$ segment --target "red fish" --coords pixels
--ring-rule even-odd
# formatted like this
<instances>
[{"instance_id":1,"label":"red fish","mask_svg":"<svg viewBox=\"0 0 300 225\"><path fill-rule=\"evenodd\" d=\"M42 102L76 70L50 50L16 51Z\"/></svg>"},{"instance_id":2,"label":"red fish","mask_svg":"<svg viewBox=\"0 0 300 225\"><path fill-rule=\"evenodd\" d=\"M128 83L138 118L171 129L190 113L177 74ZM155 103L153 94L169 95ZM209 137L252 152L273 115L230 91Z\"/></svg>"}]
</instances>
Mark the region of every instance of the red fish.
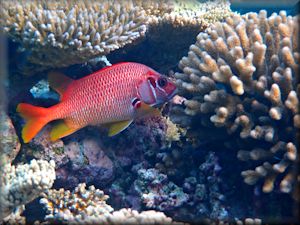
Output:
<instances>
[{"instance_id":1,"label":"red fish","mask_svg":"<svg viewBox=\"0 0 300 225\"><path fill-rule=\"evenodd\" d=\"M60 102L57 104L48 108L39 107L24 103L20 103L17 107L17 111L27 121L22 130L22 138L24 143L28 143L48 122L55 120L61 120L52 129L50 133L50 139L54 141L71 134L80 129L88 125L104 125L109 128L109 137L117 134L127 128L132 122L136 118L157 113L158 109L153 107L161 105L172 98L176 91L176 86L170 79L160 74L154 70L142 64L126 62L107 67L92 74L77 80L73 80L65 75L53 72L49 74L49 85L60 94Z\"/></svg>"}]
</instances>

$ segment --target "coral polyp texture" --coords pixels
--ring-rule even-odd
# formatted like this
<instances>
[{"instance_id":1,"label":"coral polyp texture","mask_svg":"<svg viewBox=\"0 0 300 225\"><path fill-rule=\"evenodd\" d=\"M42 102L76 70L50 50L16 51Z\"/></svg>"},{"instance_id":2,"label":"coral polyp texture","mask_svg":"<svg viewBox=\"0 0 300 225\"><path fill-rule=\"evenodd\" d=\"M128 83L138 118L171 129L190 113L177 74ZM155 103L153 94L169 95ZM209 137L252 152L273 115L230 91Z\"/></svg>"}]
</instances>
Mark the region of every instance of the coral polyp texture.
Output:
<instances>
[{"instance_id":1,"label":"coral polyp texture","mask_svg":"<svg viewBox=\"0 0 300 225\"><path fill-rule=\"evenodd\" d=\"M0 223L16 224L25 224L25 218L20 215L24 209L24 205L35 199L44 191L50 189L55 179L55 165L54 161L48 162L44 160L31 160L29 164L24 164L12 165L12 163L20 149L20 143L12 123L6 113L2 111L0 114L0 119L1 123L0 128L0 157L1 161L0 168Z\"/></svg>"},{"instance_id":2,"label":"coral polyp texture","mask_svg":"<svg viewBox=\"0 0 300 225\"><path fill-rule=\"evenodd\" d=\"M33 159L29 164L15 166L8 164L3 168L3 175L0 176L1 181L0 188L1 192L0 197L1 202L0 209L0 215L1 221L6 221L8 216L20 207L28 203L36 198L43 192L50 189L55 179L55 164L53 160L49 162L42 160L37 160Z\"/></svg>"},{"instance_id":3,"label":"coral polyp texture","mask_svg":"<svg viewBox=\"0 0 300 225\"><path fill-rule=\"evenodd\" d=\"M141 194L142 201L146 206L147 208L156 209L160 211L171 210L181 206L188 200L188 194L184 193L182 188L178 187L177 185L170 181L168 179L167 175L160 173L155 169L151 168L152 169L140 169L138 172L138 179L134 183L134 188L136 192Z\"/></svg>"},{"instance_id":4,"label":"coral polyp texture","mask_svg":"<svg viewBox=\"0 0 300 225\"><path fill-rule=\"evenodd\" d=\"M152 10L146 10L146 13L149 12L150 17L151 15L150 22L151 25L161 25L170 24L174 27L192 27L190 26L198 27L199 31L208 26L212 23L224 18L228 17L232 13L229 7L229 2L224 0L219 0L202 2L195 0L168 0L164 4L156 5L155 10L151 6ZM158 3L160 1L151 1L154 3ZM145 7L147 9L151 7Z\"/></svg>"},{"instance_id":5,"label":"coral polyp texture","mask_svg":"<svg viewBox=\"0 0 300 225\"><path fill-rule=\"evenodd\" d=\"M8 163L6 162L11 162L15 158L19 151L21 147L21 145L18 138L11 120L5 112L1 111L0 112L0 163L0 169L4 168L4 166Z\"/></svg>"},{"instance_id":6,"label":"coral polyp texture","mask_svg":"<svg viewBox=\"0 0 300 225\"><path fill-rule=\"evenodd\" d=\"M140 213L135 210L124 208L120 210L116 211L109 205L105 202L109 197L101 190L97 189L93 186L89 186L86 190L86 183L81 183L71 192L62 188L58 190L53 189L44 194L44 198L39 201L47 211L46 220L51 223L58 223L85 224L184 224L173 222L171 218L166 217L163 212L157 212L152 210L148 211L144 211Z\"/></svg>"},{"instance_id":7,"label":"coral polyp texture","mask_svg":"<svg viewBox=\"0 0 300 225\"><path fill-rule=\"evenodd\" d=\"M22 47L30 51L29 62L48 67L60 67L83 62L96 56L104 55L129 43L144 35L146 28L146 18L142 9L134 6L132 1L104 1L44 1L40 2L34 1L3 1L1 5L1 19L0 23L3 30L15 41L22 43Z\"/></svg>"},{"instance_id":8,"label":"coral polyp texture","mask_svg":"<svg viewBox=\"0 0 300 225\"><path fill-rule=\"evenodd\" d=\"M27 60L34 65L41 65L35 70L43 70L49 68L54 68L63 67L78 63L83 63L98 56L106 55L112 51L134 42L144 36L150 23L154 28L159 24L171 24L175 27L179 27L192 26L197 27L198 32L202 29L206 28L210 23L224 18L231 12L227 1L219 0L207 3L200 3L196 1L189 1L186 4L181 1L163 0L144 1L136 0L131 0L127 1L119 0L114 1L104 0L82 1L84 0L70 1L34 1L17 0L13 1L3 1L1 5L0 14L0 27L2 31L10 36L12 40L20 43L23 50L27 50ZM191 7L194 3L196 7ZM156 36L160 33L156 32Z\"/></svg>"},{"instance_id":9,"label":"coral polyp texture","mask_svg":"<svg viewBox=\"0 0 300 225\"><path fill-rule=\"evenodd\" d=\"M242 172L245 183L253 185L263 181L263 192L271 192L278 183L281 192L290 193L297 182L295 167L298 160L298 153L296 141L297 131L300 127L299 100L299 39L299 16L288 16L285 11L274 13L268 18L266 11L262 10L258 13L248 13L242 16L237 14L227 18L225 22L218 22L213 25L205 32L201 32L197 37L197 42L189 47L188 57L183 57L178 66L184 73L176 73L177 83L180 88L183 96L187 97L184 109L178 107L173 109L174 114L180 116L183 126L190 126L194 118L201 116L201 126L214 127L222 127L230 135L240 134L238 143L231 143L232 148L239 149L238 158L245 161L253 160L254 169L250 169Z\"/></svg>"}]
</instances>

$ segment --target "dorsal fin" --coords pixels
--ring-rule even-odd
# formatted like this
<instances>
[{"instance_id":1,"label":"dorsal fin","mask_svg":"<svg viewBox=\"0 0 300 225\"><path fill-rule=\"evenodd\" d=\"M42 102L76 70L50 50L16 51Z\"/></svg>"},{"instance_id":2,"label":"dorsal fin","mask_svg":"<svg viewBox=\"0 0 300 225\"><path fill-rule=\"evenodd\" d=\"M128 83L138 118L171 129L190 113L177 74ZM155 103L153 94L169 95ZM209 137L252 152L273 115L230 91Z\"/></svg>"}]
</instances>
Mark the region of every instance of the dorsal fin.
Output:
<instances>
[{"instance_id":1,"label":"dorsal fin","mask_svg":"<svg viewBox=\"0 0 300 225\"><path fill-rule=\"evenodd\" d=\"M62 73L60 72L54 71L52 71L48 73L48 78L49 86L57 92L59 93L60 97L61 99L63 95L63 94L69 85L73 80Z\"/></svg>"}]
</instances>

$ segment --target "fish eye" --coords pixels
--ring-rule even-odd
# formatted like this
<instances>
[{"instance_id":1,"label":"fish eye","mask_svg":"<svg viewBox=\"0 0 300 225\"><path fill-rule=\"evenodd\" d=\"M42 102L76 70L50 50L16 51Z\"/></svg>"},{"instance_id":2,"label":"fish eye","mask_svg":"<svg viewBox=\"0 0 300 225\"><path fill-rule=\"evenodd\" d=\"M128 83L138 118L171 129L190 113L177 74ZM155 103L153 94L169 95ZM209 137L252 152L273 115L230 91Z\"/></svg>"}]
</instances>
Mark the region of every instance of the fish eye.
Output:
<instances>
[{"instance_id":1,"label":"fish eye","mask_svg":"<svg viewBox=\"0 0 300 225\"><path fill-rule=\"evenodd\" d=\"M167 84L167 79L165 78L162 78L158 79L158 85L161 87L165 87Z\"/></svg>"}]
</instances>

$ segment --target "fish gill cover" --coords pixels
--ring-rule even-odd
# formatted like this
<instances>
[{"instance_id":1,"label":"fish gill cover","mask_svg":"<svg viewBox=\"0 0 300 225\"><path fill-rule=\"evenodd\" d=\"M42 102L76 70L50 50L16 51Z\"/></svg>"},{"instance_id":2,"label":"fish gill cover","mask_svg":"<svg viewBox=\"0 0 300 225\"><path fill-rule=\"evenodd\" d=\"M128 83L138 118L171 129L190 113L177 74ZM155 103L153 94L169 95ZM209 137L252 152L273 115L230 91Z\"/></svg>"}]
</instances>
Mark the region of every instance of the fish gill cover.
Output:
<instances>
[{"instance_id":1,"label":"fish gill cover","mask_svg":"<svg viewBox=\"0 0 300 225\"><path fill-rule=\"evenodd\" d=\"M7 109L1 113L0 134L0 222L4 224L48 223L103 224L154 224L213 223L256 224L288 221L297 222L299 191L299 174L297 168L299 162L298 143L300 122L299 103L299 16L291 16L285 11L271 14L263 10L242 15L230 10L230 3L224 0L206 1L159 0L155 1L124 0L108 1L104 0L84 1L15 1L1 1L0 16L1 38L7 38L8 62L7 81L1 83L5 90ZM182 105L175 104L175 100L161 107L162 115L138 120L124 131L114 137L107 137L105 130L93 127L87 127L54 143L49 140L49 133L53 124L49 124L27 145L21 141L22 120L15 111L18 103L25 102L45 107L58 103L58 96L50 89L46 79L48 71L56 69L75 79L86 76L106 66L123 61L133 61L142 63L170 76L177 84ZM268 12L272 12L272 7L268 7Z\"/></svg>"}]
</instances>

